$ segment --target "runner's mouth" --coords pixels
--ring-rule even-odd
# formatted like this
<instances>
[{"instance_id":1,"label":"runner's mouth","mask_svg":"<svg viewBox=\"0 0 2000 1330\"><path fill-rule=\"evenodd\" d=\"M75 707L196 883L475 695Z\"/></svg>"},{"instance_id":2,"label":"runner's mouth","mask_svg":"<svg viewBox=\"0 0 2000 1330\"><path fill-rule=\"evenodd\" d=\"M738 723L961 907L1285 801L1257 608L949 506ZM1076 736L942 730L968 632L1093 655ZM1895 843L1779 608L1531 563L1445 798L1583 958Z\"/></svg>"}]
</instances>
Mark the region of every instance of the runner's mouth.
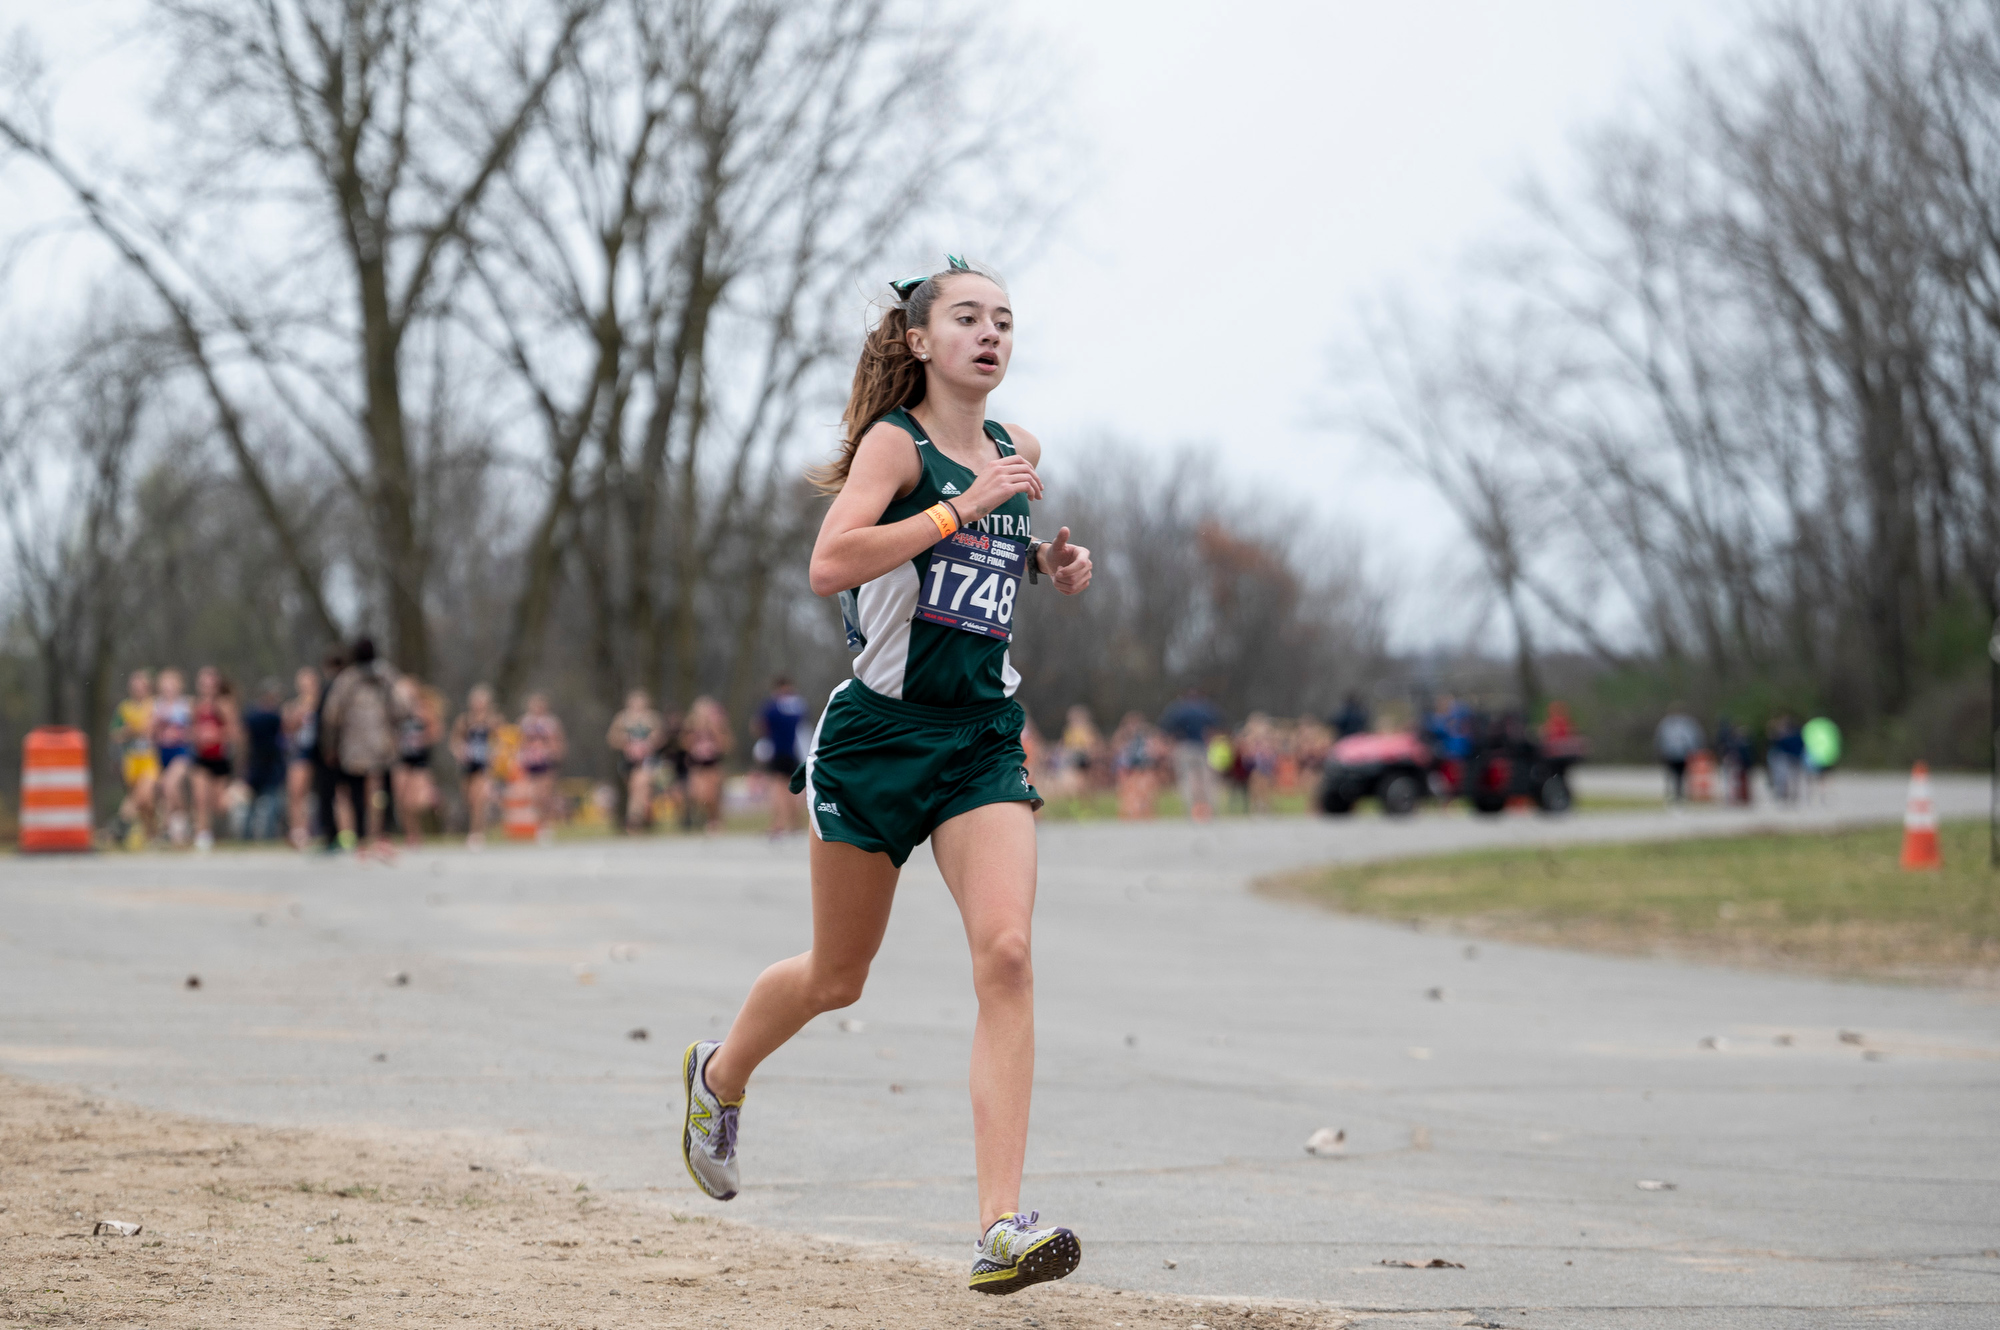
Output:
<instances>
[{"instance_id":1,"label":"runner's mouth","mask_svg":"<svg viewBox=\"0 0 2000 1330\"><path fill-rule=\"evenodd\" d=\"M974 358L974 364L993 368L997 368L998 364L997 356L991 353L982 353Z\"/></svg>"}]
</instances>

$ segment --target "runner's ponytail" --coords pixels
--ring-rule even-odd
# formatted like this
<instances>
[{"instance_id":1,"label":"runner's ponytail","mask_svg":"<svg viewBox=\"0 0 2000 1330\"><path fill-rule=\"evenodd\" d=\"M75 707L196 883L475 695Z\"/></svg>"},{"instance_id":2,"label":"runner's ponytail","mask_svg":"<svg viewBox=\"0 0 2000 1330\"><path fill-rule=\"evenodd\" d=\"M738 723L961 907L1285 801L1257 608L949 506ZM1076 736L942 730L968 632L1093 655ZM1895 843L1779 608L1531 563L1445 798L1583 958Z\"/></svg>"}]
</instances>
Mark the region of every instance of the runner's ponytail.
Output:
<instances>
[{"instance_id":1,"label":"runner's ponytail","mask_svg":"<svg viewBox=\"0 0 2000 1330\"><path fill-rule=\"evenodd\" d=\"M846 480L862 436L895 407L911 408L923 402L926 386L925 367L910 348L906 332L912 327L925 328L944 280L964 272L996 279L990 274L951 257L951 267L917 282L893 284L894 300L864 340L843 419L843 438L839 454L826 464L809 470L808 479L825 495L837 494Z\"/></svg>"}]
</instances>

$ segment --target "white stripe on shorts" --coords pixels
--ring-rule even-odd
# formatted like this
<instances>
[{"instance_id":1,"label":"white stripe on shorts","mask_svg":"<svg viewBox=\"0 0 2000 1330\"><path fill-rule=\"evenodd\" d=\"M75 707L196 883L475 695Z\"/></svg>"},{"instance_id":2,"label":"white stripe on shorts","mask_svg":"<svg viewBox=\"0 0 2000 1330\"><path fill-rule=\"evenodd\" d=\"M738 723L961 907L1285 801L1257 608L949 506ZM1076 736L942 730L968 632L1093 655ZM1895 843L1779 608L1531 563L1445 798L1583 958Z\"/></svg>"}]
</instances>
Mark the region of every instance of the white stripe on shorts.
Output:
<instances>
[{"instance_id":1,"label":"white stripe on shorts","mask_svg":"<svg viewBox=\"0 0 2000 1330\"><path fill-rule=\"evenodd\" d=\"M826 840L819 826L817 802L813 779L821 728L834 700L852 680L848 679L841 682L830 691L827 704L815 724L805 762L806 775L804 787L809 819L815 836L822 841Z\"/></svg>"}]
</instances>

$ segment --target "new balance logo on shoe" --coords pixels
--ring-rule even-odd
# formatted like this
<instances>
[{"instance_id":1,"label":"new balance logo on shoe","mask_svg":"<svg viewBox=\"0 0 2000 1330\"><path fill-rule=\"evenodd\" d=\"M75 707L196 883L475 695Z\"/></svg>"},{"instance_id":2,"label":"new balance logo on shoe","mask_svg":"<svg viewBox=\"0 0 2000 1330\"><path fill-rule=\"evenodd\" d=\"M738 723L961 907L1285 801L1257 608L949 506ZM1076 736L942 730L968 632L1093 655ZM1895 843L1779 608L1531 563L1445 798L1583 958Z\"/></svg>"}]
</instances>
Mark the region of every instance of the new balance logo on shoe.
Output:
<instances>
[{"instance_id":1,"label":"new balance logo on shoe","mask_svg":"<svg viewBox=\"0 0 2000 1330\"><path fill-rule=\"evenodd\" d=\"M836 816L840 815L836 803L832 801L821 801L818 805L818 811Z\"/></svg>"},{"instance_id":2,"label":"new balance logo on shoe","mask_svg":"<svg viewBox=\"0 0 2000 1330\"><path fill-rule=\"evenodd\" d=\"M941 493L948 495L958 495L960 492L954 483L945 480L941 486Z\"/></svg>"}]
</instances>

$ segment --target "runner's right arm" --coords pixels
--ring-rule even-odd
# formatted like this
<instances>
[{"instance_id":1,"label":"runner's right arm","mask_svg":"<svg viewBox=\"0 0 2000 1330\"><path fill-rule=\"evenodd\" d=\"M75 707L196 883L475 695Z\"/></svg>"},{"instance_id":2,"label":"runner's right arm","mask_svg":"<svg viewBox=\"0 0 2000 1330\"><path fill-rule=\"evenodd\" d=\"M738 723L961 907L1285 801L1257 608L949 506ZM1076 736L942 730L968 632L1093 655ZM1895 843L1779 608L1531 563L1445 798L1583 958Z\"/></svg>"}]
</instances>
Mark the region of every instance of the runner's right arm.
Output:
<instances>
[{"instance_id":1,"label":"runner's right arm","mask_svg":"<svg viewBox=\"0 0 2000 1330\"><path fill-rule=\"evenodd\" d=\"M845 484L833 500L818 536L810 563L810 582L815 595L828 596L867 583L938 543L939 527L923 512L889 525L876 525L891 501L915 488L923 473L910 435L898 427L879 422L864 436L855 453ZM1017 454L989 464L956 507L966 525L975 522L1013 495L1026 492L1031 499L1039 499L1043 489L1031 463Z\"/></svg>"}]
</instances>

